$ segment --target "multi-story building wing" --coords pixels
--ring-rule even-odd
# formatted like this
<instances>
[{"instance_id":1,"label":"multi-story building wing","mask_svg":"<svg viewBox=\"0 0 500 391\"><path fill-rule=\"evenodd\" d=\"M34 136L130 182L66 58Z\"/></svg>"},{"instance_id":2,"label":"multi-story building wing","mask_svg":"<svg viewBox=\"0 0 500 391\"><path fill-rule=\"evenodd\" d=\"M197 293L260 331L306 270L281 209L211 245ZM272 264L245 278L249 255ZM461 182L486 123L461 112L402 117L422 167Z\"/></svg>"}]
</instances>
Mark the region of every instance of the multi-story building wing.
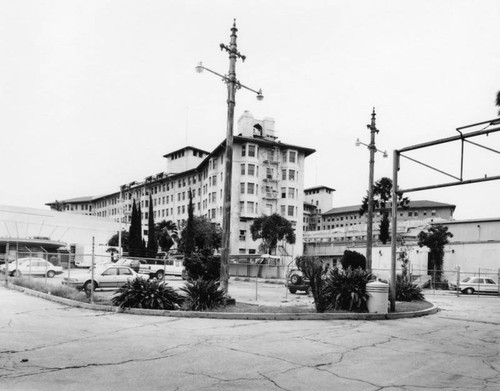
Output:
<instances>
[{"instance_id":1,"label":"multi-story building wing","mask_svg":"<svg viewBox=\"0 0 500 391\"><path fill-rule=\"evenodd\" d=\"M261 120L254 119L248 111L238 120L238 135L234 136L232 173L231 210L231 254L257 254L259 243L251 240L250 227L254 219L261 216L277 213L291 221L296 233L296 243L293 249L280 249L290 254L301 254L303 240L304 170L305 158L314 152L313 149L282 143L277 140L273 119L268 118ZM121 186L119 191L104 196L92 198L92 215L113 218L117 221L129 223L133 200L141 207L143 227L143 233L146 237L150 195L152 199L155 222L171 220L181 227L186 223L188 216L189 192L192 191L194 215L204 216L216 224L222 224L225 171L224 157L225 139L211 153L189 146L164 155L167 160L167 171L147 177L142 182L133 182ZM56 203L48 203L53 209Z\"/></svg>"}]
</instances>

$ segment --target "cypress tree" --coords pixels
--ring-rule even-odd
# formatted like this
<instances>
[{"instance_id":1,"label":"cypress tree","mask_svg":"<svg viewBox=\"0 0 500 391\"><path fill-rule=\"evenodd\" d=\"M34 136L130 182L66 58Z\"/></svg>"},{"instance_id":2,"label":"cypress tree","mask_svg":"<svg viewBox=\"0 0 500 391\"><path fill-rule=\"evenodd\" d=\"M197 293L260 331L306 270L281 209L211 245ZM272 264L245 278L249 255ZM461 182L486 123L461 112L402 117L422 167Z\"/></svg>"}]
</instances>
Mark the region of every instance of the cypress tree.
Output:
<instances>
[{"instance_id":1,"label":"cypress tree","mask_svg":"<svg viewBox=\"0 0 500 391\"><path fill-rule=\"evenodd\" d=\"M148 240L146 253L147 257L151 258L155 258L158 251L158 245L156 237L155 225L154 218L153 203L152 196L151 193L149 199L148 232Z\"/></svg>"},{"instance_id":2,"label":"cypress tree","mask_svg":"<svg viewBox=\"0 0 500 391\"><path fill-rule=\"evenodd\" d=\"M141 245L140 228L140 222L138 218L138 213L135 200L134 199L133 204L131 218L131 222L129 232L129 255L134 257L139 255Z\"/></svg>"},{"instance_id":3,"label":"cypress tree","mask_svg":"<svg viewBox=\"0 0 500 391\"><path fill-rule=\"evenodd\" d=\"M185 252L185 256L190 256L195 250L195 241L194 226L193 207L192 192L190 188L188 194L189 195L188 214L188 219L186 229Z\"/></svg>"}]
</instances>

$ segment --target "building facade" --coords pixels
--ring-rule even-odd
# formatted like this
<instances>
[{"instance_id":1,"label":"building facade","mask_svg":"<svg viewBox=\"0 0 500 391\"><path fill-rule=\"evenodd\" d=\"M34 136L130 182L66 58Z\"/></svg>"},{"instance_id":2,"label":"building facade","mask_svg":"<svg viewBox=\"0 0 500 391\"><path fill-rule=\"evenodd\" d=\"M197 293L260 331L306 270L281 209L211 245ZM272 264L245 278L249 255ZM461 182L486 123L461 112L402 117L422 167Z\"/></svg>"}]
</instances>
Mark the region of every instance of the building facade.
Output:
<instances>
[{"instance_id":1,"label":"building facade","mask_svg":"<svg viewBox=\"0 0 500 391\"><path fill-rule=\"evenodd\" d=\"M261 120L255 119L249 112L245 112L238 122L233 148L231 215L231 254L258 254L259 243L252 240L250 233L250 227L254 219L261 216L277 213L291 221L296 233L296 245L280 249L285 255L302 254L304 209L304 172L305 158L315 151L311 149L279 142L274 127L274 120L269 118ZM147 241L147 226L150 197L152 201L155 221L170 220L176 223L178 227L184 227L188 217L189 192L192 191L194 214L205 217L215 224L222 224L225 171L224 159L225 140L210 152L189 146L164 155L167 160L167 171L146 177L143 181L131 182L121 186L119 191L99 197L92 197L90 203L93 216L112 218L125 224L129 224L133 201L141 207L143 228L143 235ZM81 211L80 205L70 200L75 212ZM56 203L47 203L52 209ZM68 201L60 201L63 205Z\"/></svg>"}]
</instances>

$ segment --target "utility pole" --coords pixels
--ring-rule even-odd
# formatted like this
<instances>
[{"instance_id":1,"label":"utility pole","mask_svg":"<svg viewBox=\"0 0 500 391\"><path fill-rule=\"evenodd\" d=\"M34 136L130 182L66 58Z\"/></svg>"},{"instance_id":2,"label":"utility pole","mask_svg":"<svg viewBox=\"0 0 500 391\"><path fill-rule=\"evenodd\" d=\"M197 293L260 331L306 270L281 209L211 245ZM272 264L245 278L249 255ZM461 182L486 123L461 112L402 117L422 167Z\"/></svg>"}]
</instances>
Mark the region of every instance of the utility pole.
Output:
<instances>
[{"instance_id":1,"label":"utility pole","mask_svg":"<svg viewBox=\"0 0 500 391\"><path fill-rule=\"evenodd\" d=\"M370 152L369 169L368 201L367 229L366 248L366 270L371 273L372 267L372 254L373 232L373 192L374 172L375 154L377 151L375 144L375 134L380 131L376 128L375 117L376 117L375 108L373 110L371 117L371 124L366 126L370 131L371 136L371 140L368 148Z\"/></svg>"},{"instance_id":2,"label":"utility pole","mask_svg":"<svg viewBox=\"0 0 500 391\"><path fill-rule=\"evenodd\" d=\"M222 240L221 251L221 256L220 279L221 287L228 295L229 267L231 220L231 202L232 180L233 143L234 114L236 89L243 88L256 93L258 101L263 100L262 90L257 91L242 84L236 78L236 62L239 57L244 61L246 57L237 51L237 31L235 19L231 30L230 41L229 45L220 44L220 48L229 53L229 70L228 75L222 75L210 69L203 66L201 62L195 68L198 74L206 70L222 78L227 85L228 91L227 106L227 127L226 138L225 161L225 171L223 203Z\"/></svg>"}]
</instances>

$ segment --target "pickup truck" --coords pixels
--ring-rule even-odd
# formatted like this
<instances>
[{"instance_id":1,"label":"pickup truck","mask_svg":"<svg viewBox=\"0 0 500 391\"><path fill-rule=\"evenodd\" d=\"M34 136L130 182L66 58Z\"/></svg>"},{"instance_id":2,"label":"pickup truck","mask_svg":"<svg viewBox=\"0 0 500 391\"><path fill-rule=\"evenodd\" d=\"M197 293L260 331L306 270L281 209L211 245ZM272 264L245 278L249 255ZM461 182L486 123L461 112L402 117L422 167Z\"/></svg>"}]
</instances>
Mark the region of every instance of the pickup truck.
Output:
<instances>
[{"instance_id":1,"label":"pickup truck","mask_svg":"<svg viewBox=\"0 0 500 391\"><path fill-rule=\"evenodd\" d=\"M147 275L151 278L163 279L165 275L170 275L184 277L185 273L183 273L184 268L183 263L183 259L177 258L172 258L168 257L163 259L145 259L127 258L123 258L116 262L116 264L122 264L130 267L138 273Z\"/></svg>"}]
</instances>

